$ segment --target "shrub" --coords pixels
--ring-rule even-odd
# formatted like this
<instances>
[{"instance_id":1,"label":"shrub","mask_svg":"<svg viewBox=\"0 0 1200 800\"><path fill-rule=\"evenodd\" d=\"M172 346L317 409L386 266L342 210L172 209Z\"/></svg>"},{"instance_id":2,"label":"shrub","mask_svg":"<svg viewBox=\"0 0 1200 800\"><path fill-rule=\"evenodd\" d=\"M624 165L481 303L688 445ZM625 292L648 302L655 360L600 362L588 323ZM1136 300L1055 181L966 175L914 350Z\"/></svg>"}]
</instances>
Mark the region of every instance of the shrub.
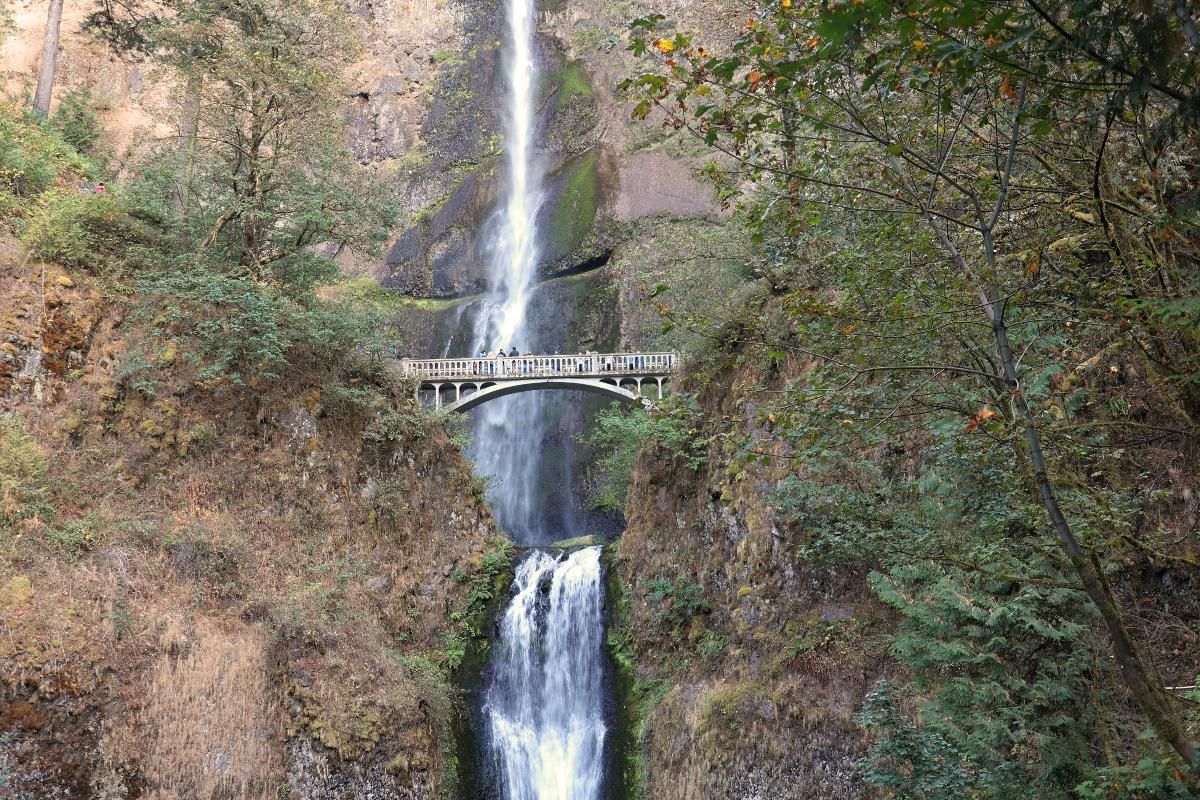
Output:
<instances>
[{"instance_id":1,"label":"shrub","mask_svg":"<svg viewBox=\"0 0 1200 800\"><path fill-rule=\"evenodd\" d=\"M208 420L201 420L193 425L184 437L184 442L189 448L198 449L206 449L216 441L218 432L214 423Z\"/></svg>"},{"instance_id":2,"label":"shrub","mask_svg":"<svg viewBox=\"0 0 1200 800\"><path fill-rule=\"evenodd\" d=\"M96 528L94 520L90 519L76 520L48 528L46 536L65 553L72 556L78 556L91 549L100 539L100 535Z\"/></svg>"},{"instance_id":3,"label":"shrub","mask_svg":"<svg viewBox=\"0 0 1200 800\"><path fill-rule=\"evenodd\" d=\"M435 422L431 416L418 408L404 407L388 411L378 416L369 424L363 434L364 441L378 448L384 448L393 444L409 440L419 440L425 438L432 430Z\"/></svg>"},{"instance_id":4,"label":"shrub","mask_svg":"<svg viewBox=\"0 0 1200 800\"><path fill-rule=\"evenodd\" d=\"M649 413L640 407L628 412L616 403L598 414L590 432L579 437L580 441L597 449L601 455L595 460L591 476L593 485L589 491L589 504L596 508L611 511L620 511L624 509L627 492L638 453L646 442L653 442L668 452L674 462L692 471L698 470L704 463L707 440L700 436L700 414L693 399L678 396L666 399L655 412Z\"/></svg>"},{"instance_id":5,"label":"shrub","mask_svg":"<svg viewBox=\"0 0 1200 800\"><path fill-rule=\"evenodd\" d=\"M704 599L702 587L683 578L670 579L660 578L642 582L649 592L647 596L650 601L660 605L659 618L675 627L679 627L696 615L710 613L713 607Z\"/></svg>"},{"instance_id":6,"label":"shrub","mask_svg":"<svg viewBox=\"0 0 1200 800\"><path fill-rule=\"evenodd\" d=\"M101 124L93 110L94 103L90 90L76 88L66 93L61 99L58 107L50 119L50 125L61 134L63 140L81 153L88 152L101 134Z\"/></svg>"},{"instance_id":7,"label":"shrub","mask_svg":"<svg viewBox=\"0 0 1200 800\"><path fill-rule=\"evenodd\" d=\"M147 274L139 283L139 288L149 302L141 313L151 312L155 323L169 334L193 345L193 355L200 363L200 377L205 380L227 379L235 385L243 385L252 378L275 379L287 362L287 351L295 336L287 323L288 303L275 292L250 280L198 269L190 272L162 272Z\"/></svg>"},{"instance_id":8,"label":"shrub","mask_svg":"<svg viewBox=\"0 0 1200 800\"><path fill-rule=\"evenodd\" d=\"M130 241L138 238L132 222L125 213L119 201L110 195L94 195L72 190L55 190L44 194L36 207L23 237L23 242L42 257L66 266L81 267L102 267Z\"/></svg>"},{"instance_id":9,"label":"shrub","mask_svg":"<svg viewBox=\"0 0 1200 800\"><path fill-rule=\"evenodd\" d=\"M395 353L394 339L389 335L384 322L376 312L343 302L313 302L310 296L296 300L294 294L283 293L293 299L285 324L294 332L294 345L298 356L306 362L336 367L339 373L358 384L390 385L391 379L385 361Z\"/></svg>"},{"instance_id":10,"label":"shrub","mask_svg":"<svg viewBox=\"0 0 1200 800\"><path fill-rule=\"evenodd\" d=\"M453 445L459 449L465 451L473 445L473 432L469 418L464 415L448 415L443 421L444 427Z\"/></svg>"},{"instance_id":11,"label":"shrub","mask_svg":"<svg viewBox=\"0 0 1200 800\"><path fill-rule=\"evenodd\" d=\"M728 639L724 634L718 631L708 630L697 644L697 650L704 661L710 663L716 663L722 658L729 644Z\"/></svg>"},{"instance_id":12,"label":"shrub","mask_svg":"<svg viewBox=\"0 0 1200 800\"><path fill-rule=\"evenodd\" d=\"M62 137L59 132L38 122L12 104L0 102L0 195L9 195L27 200L35 197L69 176L91 176L95 171L95 167L81 157Z\"/></svg>"},{"instance_id":13,"label":"shrub","mask_svg":"<svg viewBox=\"0 0 1200 800\"><path fill-rule=\"evenodd\" d=\"M46 501L47 489L45 484L47 468L45 455L25 429L21 418L14 413L0 414L0 524L9 524L24 518L44 516L50 511Z\"/></svg>"}]
</instances>

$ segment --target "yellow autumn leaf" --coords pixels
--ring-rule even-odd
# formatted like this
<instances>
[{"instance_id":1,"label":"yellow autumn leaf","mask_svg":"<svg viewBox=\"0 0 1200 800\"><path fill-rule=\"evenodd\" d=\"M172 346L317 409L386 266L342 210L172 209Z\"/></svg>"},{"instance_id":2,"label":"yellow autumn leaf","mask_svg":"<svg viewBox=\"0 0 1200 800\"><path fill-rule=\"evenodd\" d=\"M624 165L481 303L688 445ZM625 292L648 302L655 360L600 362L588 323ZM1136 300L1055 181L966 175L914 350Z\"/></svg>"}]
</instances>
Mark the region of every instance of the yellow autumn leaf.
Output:
<instances>
[{"instance_id":1,"label":"yellow autumn leaf","mask_svg":"<svg viewBox=\"0 0 1200 800\"><path fill-rule=\"evenodd\" d=\"M781 8L792 8L792 0L781 0Z\"/></svg>"},{"instance_id":2,"label":"yellow autumn leaf","mask_svg":"<svg viewBox=\"0 0 1200 800\"><path fill-rule=\"evenodd\" d=\"M913 48L919 51L926 49L927 45L923 40L919 39L915 39L912 43Z\"/></svg>"},{"instance_id":3,"label":"yellow autumn leaf","mask_svg":"<svg viewBox=\"0 0 1200 800\"><path fill-rule=\"evenodd\" d=\"M665 54L671 52L675 49L675 45L673 41L668 39L663 38L656 41L654 47Z\"/></svg>"}]
</instances>

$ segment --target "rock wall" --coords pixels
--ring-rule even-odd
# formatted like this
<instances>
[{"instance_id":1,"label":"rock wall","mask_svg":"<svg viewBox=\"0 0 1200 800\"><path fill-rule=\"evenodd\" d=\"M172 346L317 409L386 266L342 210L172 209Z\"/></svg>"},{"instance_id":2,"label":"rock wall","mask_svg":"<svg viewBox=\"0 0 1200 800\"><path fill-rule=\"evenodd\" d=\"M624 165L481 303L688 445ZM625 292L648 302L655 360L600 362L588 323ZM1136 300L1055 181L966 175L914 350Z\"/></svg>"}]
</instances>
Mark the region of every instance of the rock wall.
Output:
<instances>
[{"instance_id":1,"label":"rock wall","mask_svg":"<svg viewBox=\"0 0 1200 800\"><path fill-rule=\"evenodd\" d=\"M573 2L546 2L542 4L537 48L543 79L539 117L539 156L547 172L547 196L538 225L543 232L540 273L547 278L600 267L642 235L635 223L652 218L662 223L696 219L718 222L721 215L709 189L694 177L693 171L708 155L702 148L682 147L669 135L629 122L627 107L615 87L635 66L620 44L626 18L651 9L616 6L604 9ZM406 186L430 187L409 196L410 225L398 235L383 263L363 267L384 284L418 296L451 297L479 292L486 283L489 222L502 179L501 144L503 80L499 67L503 14L500 4L482 3L460 13L462 39L433 81L420 147L410 152Z\"/></svg>"},{"instance_id":2,"label":"rock wall","mask_svg":"<svg viewBox=\"0 0 1200 800\"><path fill-rule=\"evenodd\" d=\"M453 730L462 703L448 679L485 629L483 597L502 594L510 550L496 535L478 485L444 429L409 406L409 390L396 388L386 408L361 408L337 390L337 376L314 364L290 369L280 382L240 388L198 376L171 344L151 336L124 302L105 295L96 280L49 266L45 276L9 238L0 243L0 485L0 796L18 798L236 797L241 798L434 798L453 792L459 770Z\"/></svg>"},{"instance_id":3,"label":"rock wall","mask_svg":"<svg viewBox=\"0 0 1200 800\"><path fill-rule=\"evenodd\" d=\"M699 397L703 462L694 469L678 454L652 448L640 456L626 506L627 529L614 551L614 614L609 640L622 675L619 701L626 729L618 760L627 796L668 800L837 799L866 796L855 762L864 754L864 733L853 719L867 690L889 669L884 638L888 614L868 591L863 573L807 565L802 555L803 533L776 522L769 496L782 471L772 464L748 463L736 456L745 436L763 443L778 465L790 455L769 444L750 395L740 389L795 375L800 365L788 365L773 379L743 353L723 352L689 366L688 388Z\"/></svg>"}]
</instances>

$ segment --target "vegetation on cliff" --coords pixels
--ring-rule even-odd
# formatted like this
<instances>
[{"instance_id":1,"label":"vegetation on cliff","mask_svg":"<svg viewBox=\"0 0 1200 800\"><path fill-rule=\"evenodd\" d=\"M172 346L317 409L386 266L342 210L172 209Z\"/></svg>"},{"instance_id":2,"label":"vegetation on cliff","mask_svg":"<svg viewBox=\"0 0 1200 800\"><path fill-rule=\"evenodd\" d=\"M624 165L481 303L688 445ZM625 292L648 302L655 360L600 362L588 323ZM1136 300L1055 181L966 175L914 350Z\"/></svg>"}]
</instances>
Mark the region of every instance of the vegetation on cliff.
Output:
<instances>
[{"instance_id":1,"label":"vegetation on cliff","mask_svg":"<svg viewBox=\"0 0 1200 800\"><path fill-rule=\"evenodd\" d=\"M899 620L889 648L899 674L869 691L860 719L874 743L860 769L869 781L902 797L1107 797L1186 796L1196 785L1196 681L1200 610L1196 604L1197 332L1197 45L1191 16L1163 8L1142 13L1089 3L907 3L792 4L761 3L728 47L709 46L686 32L659 31L661 16L633 21L630 49L656 63L625 84L638 101L632 112L701 138L718 153L708 170L761 249L759 293L734 316L672 308L669 286L658 307L671 321L713 341L695 360L688 388L707 400L709 448L732 481L756 482L757 507L805 569L870 570L869 585Z\"/></svg>"},{"instance_id":2,"label":"vegetation on cliff","mask_svg":"<svg viewBox=\"0 0 1200 800\"><path fill-rule=\"evenodd\" d=\"M345 149L336 78L351 28L338 5L290 4L186 8L192 16L154 21L152 57L187 89L181 137L115 176L104 161L102 134L85 96L66 96L48 120L0 105L0 524L0 794L13 797L354 797L400 791L427 798L454 791L457 779L456 719L464 710L451 676L484 641L489 602L504 590L512 547L496 539L477 481L453 445L462 435L414 406L411 389L386 368L398 340L374 305L318 289L338 274L332 256L340 245L370 246L394 211L388 187L355 167Z\"/></svg>"}]
</instances>

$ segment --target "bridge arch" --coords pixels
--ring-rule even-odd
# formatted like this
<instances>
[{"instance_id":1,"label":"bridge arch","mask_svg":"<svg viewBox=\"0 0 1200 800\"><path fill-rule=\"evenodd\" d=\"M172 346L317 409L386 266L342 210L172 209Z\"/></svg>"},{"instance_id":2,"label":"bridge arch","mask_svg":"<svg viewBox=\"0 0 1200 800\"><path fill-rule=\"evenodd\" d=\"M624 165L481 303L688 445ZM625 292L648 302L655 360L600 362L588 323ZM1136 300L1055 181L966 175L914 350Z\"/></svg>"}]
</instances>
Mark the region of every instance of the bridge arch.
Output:
<instances>
[{"instance_id":1,"label":"bridge arch","mask_svg":"<svg viewBox=\"0 0 1200 800\"><path fill-rule=\"evenodd\" d=\"M464 382L460 385L460 399L442 406L443 411L452 411L465 412L493 399L508 395L530 391L553 389L578 390L607 396L629 404L633 404L647 400L639 394L607 382L593 380L564 378L546 379L531 378L527 380L482 383Z\"/></svg>"}]
</instances>

